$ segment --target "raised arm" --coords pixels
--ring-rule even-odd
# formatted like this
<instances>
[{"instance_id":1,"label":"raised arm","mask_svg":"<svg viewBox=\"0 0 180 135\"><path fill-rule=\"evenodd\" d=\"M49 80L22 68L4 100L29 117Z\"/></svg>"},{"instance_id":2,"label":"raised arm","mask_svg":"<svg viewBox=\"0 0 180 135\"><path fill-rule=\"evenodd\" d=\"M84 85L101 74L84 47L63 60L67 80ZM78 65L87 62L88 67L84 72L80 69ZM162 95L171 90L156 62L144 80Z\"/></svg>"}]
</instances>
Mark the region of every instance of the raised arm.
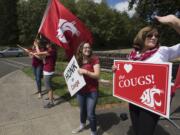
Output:
<instances>
[{"instance_id":1,"label":"raised arm","mask_svg":"<svg viewBox=\"0 0 180 135\"><path fill-rule=\"evenodd\" d=\"M37 53L40 53L39 44L38 40L35 40L34 42L34 46Z\"/></svg>"},{"instance_id":2,"label":"raised arm","mask_svg":"<svg viewBox=\"0 0 180 135\"><path fill-rule=\"evenodd\" d=\"M180 34L180 19L178 18L174 15L169 15L165 16L161 16L163 17L157 16L154 17L161 23L166 24L172 27Z\"/></svg>"},{"instance_id":3,"label":"raised arm","mask_svg":"<svg viewBox=\"0 0 180 135\"><path fill-rule=\"evenodd\" d=\"M44 57L49 55L48 51L43 51L41 52L37 52L33 54L37 55L41 57Z\"/></svg>"},{"instance_id":4,"label":"raised arm","mask_svg":"<svg viewBox=\"0 0 180 135\"><path fill-rule=\"evenodd\" d=\"M27 49L23 47L18 44L16 45L27 53L31 52Z\"/></svg>"},{"instance_id":5,"label":"raised arm","mask_svg":"<svg viewBox=\"0 0 180 135\"><path fill-rule=\"evenodd\" d=\"M36 54L37 53L29 52L29 55L32 59L33 56L39 59L43 59L43 58Z\"/></svg>"}]
</instances>

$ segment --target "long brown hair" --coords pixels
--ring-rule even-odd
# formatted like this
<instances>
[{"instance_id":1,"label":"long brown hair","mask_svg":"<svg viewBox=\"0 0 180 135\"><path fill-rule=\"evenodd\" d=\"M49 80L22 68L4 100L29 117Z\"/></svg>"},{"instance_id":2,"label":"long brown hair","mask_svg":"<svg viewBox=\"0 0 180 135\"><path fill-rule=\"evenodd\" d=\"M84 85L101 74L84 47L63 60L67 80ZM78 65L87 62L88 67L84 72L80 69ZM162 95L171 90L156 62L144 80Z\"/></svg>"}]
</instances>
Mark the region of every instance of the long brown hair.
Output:
<instances>
[{"instance_id":1,"label":"long brown hair","mask_svg":"<svg viewBox=\"0 0 180 135\"><path fill-rule=\"evenodd\" d=\"M158 33L158 32L157 28L151 26L147 26L143 28L142 28L135 37L133 43L133 47L137 50L142 50L144 47L145 40L148 34L152 34L156 32ZM156 47L159 46L159 38L156 45Z\"/></svg>"},{"instance_id":2,"label":"long brown hair","mask_svg":"<svg viewBox=\"0 0 180 135\"><path fill-rule=\"evenodd\" d=\"M76 52L76 53L75 57L76 55L76 59L80 67L83 65L83 48L86 43L89 43L87 42L82 42L79 46ZM91 52L89 56L87 57L91 58L92 54L92 49Z\"/></svg>"}]
</instances>

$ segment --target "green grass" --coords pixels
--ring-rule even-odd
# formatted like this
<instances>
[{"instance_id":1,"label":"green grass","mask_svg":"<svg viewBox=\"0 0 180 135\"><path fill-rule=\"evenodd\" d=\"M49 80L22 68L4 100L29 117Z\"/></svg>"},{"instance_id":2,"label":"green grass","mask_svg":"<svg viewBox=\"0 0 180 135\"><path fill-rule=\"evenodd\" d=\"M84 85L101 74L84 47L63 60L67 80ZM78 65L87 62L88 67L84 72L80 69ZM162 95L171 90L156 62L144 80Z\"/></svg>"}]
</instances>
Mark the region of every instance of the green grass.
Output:
<instances>
[{"instance_id":1,"label":"green grass","mask_svg":"<svg viewBox=\"0 0 180 135\"><path fill-rule=\"evenodd\" d=\"M53 87L55 91L55 95L56 94L64 98L65 100L70 102L70 104L75 106L77 105L77 101L75 97L76 96L71 97L67 89L67 86L63 76L58 76L58 75L53 78ZM98 105L110 104L115 103L119 103L123 102L121 100L116 98L112 96L112 86L111 84L107 85L100 84L99 88L99 92ZM56 67L56 72L58 73L62 73L66 67L67 65L67 63L63 62L57 62ZM108 80L112 80L112 73L104 72L105 71L101 72L100 78L103 79ZM28 68L24 68L23 71L28 75L33 78L34 78L33 75L32 70L29 66Z\"/></svg>"},{"instance_id":2,"label":"green grass","mask_svg":"<svg viewBox=\"0 0 180 135\"><path fill-rule=\"evenodd\" d=\"M113 76L112 73L103 71L101 71L100 78L103 79L108 80L112 80Z\"/></svg>"}]
</instances>

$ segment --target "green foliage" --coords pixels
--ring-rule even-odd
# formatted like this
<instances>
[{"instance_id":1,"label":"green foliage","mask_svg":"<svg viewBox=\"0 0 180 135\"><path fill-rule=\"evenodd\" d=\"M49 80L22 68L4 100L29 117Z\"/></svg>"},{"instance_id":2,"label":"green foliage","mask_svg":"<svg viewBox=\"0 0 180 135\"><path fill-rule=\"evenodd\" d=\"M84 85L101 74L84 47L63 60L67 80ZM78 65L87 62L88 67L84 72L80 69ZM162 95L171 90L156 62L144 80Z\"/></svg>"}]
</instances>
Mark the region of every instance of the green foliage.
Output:
<instances>
[{"instance_id":1,"label":"green foliage","mask_svg":"<svg viewBox=\"0 0 180 135\"><path fill-rule=\"evenodd\" d=\"M130 10L136 3L137 7L136 10L138 14L139 14L141 18L142 17L146 19L148 15L151 15L154 11L158 11L159 16L160 15L175 14L176 11L180 10L179 8L180 6L180 1L178 0L130 0L129 4Z\"/></svg>"},{"instance_id":2,"label":"green foliage","mask_svg":"<svg viewBox=\"0 0 180 135\"><path fill-rule=\"evenodd\" d=\"M158 23L154 20L152 18L153 13L157 13L156 14L161 16L169 14L174 14L178 11L180 11L180 1L178 0L131 0L129 6L131 9L135 4L137 5L136 9L136 13L137 17L136 19L144 21L143 24L150 25L154 25L159 28L159 29L161 33L161 43L164 45L168 45L168 46L176 43L179 42L179 36L173 29L168 27L169 26L164 26ZM143 26L142 24L141 26Z\"/></svg>"},{"instance_id":3,"label":"green foliage","mask_svg":"<svg viewBox=\"0 0 180 135\"><path fill-rule=\"evenodd\" d=\"M75 0L61 0L61 3L66 7L82 21L92 32L94 39L93 50L101 50L121 48L127 48L131 47L133 39L135 35L142 27L147 25L152 24L151 14L155 11L159 13L157 14L164 15L170 13L174 13L179 10L180 4L180 0L175 0L171 1L167 0L129 0L129 6L130 10L136 3L137 5L136 10L136 14L131 18L124 12L119 12L110 8L106 3L106 0L105 0L100 4L95 3L89 0L79 0L76 3ZM48 0L0 0L0 44L16 44L18 41L23 44L27 45L32 44L32 42L36 37ZM157 25L160 29L162 33L161 42L167 44L173 44L179 41L179 37L172 29L167 27L168 26ZM60 58L65 59L61 55Z\"/></svg>"},{"instance_id":4,"label":"green foliage","mask_svg":"<svg viewBox=\"0 0 180 135\"><path fill-rule=\"evenodd\" d=\"M1 46L3 43L3 45L12 44L16 44L18 41L18 29L17 24L16 20L17 22L17 17L16 6L17 0L0 0L0 42Z\"/></svg>"},{"instance_id":5,"label":"green foliage","mask_svg":"<svg viewBox=\"0 0 180 135\"><path fill-rule=\"evenodd\" d=\"M20 1L19 1L17 9L18 9L18 24L20 33L19 34L19 39L20 43L27 45L32 43L35 38L36 38L38 32L39 26L40 28L41 21L47 5L48 0L30 0L26 1L22 0ZM76 12L75 11L75 8L73 8L75 3L71 0L62 0L63 4L64 4L68 7L71 7L72 11Z\"/></svg>"},{"instance_id":6,"label":"green foliage","mask_svg":"<svg viewBox=\"0 0 180 135\"><path fill-rule=\"evenodd\" d=\"M129 47L130 45L130 43L128 39L130 34L126 31L128 31L126 25L131 29L131 24L130 19L126 13L120 13L114 10L110 9L108 5L104 2L100 4L93 3L92 1L79 0L76 7L77 11L77 15L87 26L92 31L94 38L94 48L97 49L107 49Z\"/></svg>"},{"instance_id":7,"label":"green foliage","mask_svg":"<svg viewBox=\"0 0 180 135\"><path fill-rule=\"evenodd\" d=\"M76 5L75 0L60 0L61 3L74 14L76 14L76 12L77 12L75 7Z\"/></svg>"},{"instance_id":8,"label":"green foliage","mask_svg":"<svg viewBox=\"0 0 180 135\"><path fill-rule=\"evenodd\" d=\"M131 40L128 39L132 36L132 31L131 33L132 25L130 19L126 13L120 13L114 10L110 9L106 3L104 2L100 4L95 3L91 1L83 0L79 0L76 4L75 1L69 0L61 0L61 4L62 3L74 14L82 20L82 21L92 32L94 39L94 44L93 48L97 50L98 49L104 49L121 48L130 47L131 45ZM47 3L47 0L30 0L28 1L19 1L18 6L18 24L20 32L19 35L19 39L21 43L26 44L31 44L32 42L36 36L42 17ZM59 57L62 58L64 57Z\"/></svg>"},{"instance_id":9,"label":"green foliage","mask_svg":"<svg viewBox=\"0 0 180 135\"><path fill-rule=\"evenodd\" d=\"M112 75L113 77L112 73L108 72L101 72L100 77L101 79L112 80Z\"/></svg>"},{"instance_id":10,"label":"green foliage","mask_svg":"<svg viewBox=\"0 0 180 135\"><path fill-rule=\"evenodd\" d=\"M26 1L19 1L18 6L18 24L20 32L19 35L19 41L24 44L30 44L34 40L37 35L38 29L40 25L43 15L44 12L46 8L47 2L47 0L30 0Z\"/></svg>"},{"instance_id":11,"label":"green foliage","mask_svg":"<svg viewBox=\"0 0 180 135\"><path fill-rule=\"evenodd\" d=\"M67 60L66 55L64 49L60 47L56 47L58 51L57 50L58 54L57 52L58 56L58 59L57 57L58 61L66 61Z\"/></svg>"}]
</instances>

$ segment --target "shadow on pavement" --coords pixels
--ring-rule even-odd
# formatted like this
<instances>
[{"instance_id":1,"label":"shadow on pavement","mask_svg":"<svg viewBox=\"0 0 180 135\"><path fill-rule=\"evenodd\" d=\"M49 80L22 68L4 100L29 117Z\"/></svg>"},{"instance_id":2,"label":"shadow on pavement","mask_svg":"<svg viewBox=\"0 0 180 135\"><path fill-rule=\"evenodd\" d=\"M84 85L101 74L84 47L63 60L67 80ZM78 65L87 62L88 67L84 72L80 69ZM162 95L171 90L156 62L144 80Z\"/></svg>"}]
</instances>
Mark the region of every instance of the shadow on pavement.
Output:
<instances>
[{"instance_id":1,"label":"shadow on pavement","mask_svg":"<svg viewBox=\"0 0 180 135\"><path fill-rule=\"evenodd\" d=\"M135 135L133 130L132 126L130 126L128 132L127 130L127 135Z\"/></svg>"},{"instance_id":2,"label":"shadow on pavement","mask_svg":"<svg viewBox=\"0 0 180 135\"><path fill-rule=\"evenodd\" d=\"M174 113L180 113L180 107L176 108L173 112Z\"/></svg>"},{"instance_id":3,"label":"shadow on pavement","mask_svg":"<svg viewBox=\"0 0 180 135\"><path fill-rule=\"evenodd\" d=\"M165 131L163 127L161 125L157 125L155 132L155 135L171 135L166 131Z\"/></svg>"},{"instance_id":4,"label":"shadow on pavement","mask_svg":"<svg viewBox=\"0 0 180 135\"><path fill-rule=\"evenodd\" d=\"M170 135L167 131L163 130L165 129L159 125L157 125L155 132L155 134L153 135ZM127 135L135 135L133 130L132 126L130 126L127 132Z\"/></svg>"},{"instance_id":5,"label":"shadow on pavement","mask_svg":"<svg viewBox=\"0 0 180 135\"><path fill-rule=\"evenodd\" d=\"M59 97L54 99L55 103L55 105L58 105L67 101L65 100L61 97Z\"/></svg>"},{"instance_id":6,"label":"shadow on pavement","mask_svg":"<svg viewBox=\"0 0 180 135\"><path fill-rule=\"evenodd\" d=\"M98 114L97 117L97 126L98 124L100 128L98 130L98 134L101 135L108 130L114 125L118 125L121 120L120 121L120 117L118 117L116 113L108 112L110 113Z\"/></svg>"}]
</instances>

